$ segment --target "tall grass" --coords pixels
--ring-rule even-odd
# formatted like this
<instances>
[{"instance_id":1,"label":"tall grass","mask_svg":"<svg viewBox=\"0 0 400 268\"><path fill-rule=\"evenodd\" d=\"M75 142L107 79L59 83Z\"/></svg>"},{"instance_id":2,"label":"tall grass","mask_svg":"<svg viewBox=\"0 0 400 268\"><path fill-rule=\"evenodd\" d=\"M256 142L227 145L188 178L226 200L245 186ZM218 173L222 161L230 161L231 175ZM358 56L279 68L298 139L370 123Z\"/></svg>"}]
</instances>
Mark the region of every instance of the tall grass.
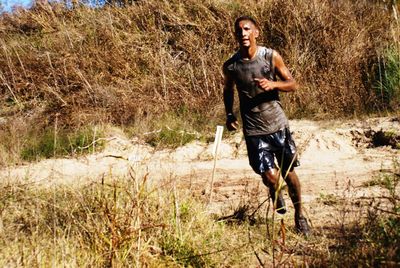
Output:
<instances>
[{"instance_id":1,"label":"tall grass","mask_svg":"<svg viewBox=\"0 0 400 268\"><path fill-rule=\"evenodd\" d=\"M38 106L42 107L41 116L50 117L56 112L62 113L69 123L78 123L82 114L86 114L85 120L108 121L121 124L132 123L151 113L160 113L184 106L192 110L198 110L208 116L220 102L222 80L221 65L234 51L236 46L232 33L232 24L235 17L244 13L254 15L263 25L261 42L278 50L301 84L303 89L287 98L290 114L311 116L316 113L345 115L355 112L365 111L368 105L377 101L369 85L363 85L362 73L368 69L368 60L373 58L393 41L389 29L394 20L392 14L385 4L362 1L341 1L333 3L326 0L300 1L248 1L241 2L209 1L201 3L197 1L139 1L124 7L107 6L100 8L81 7L69 10L60 4L38 5L31 10L2 15L0 21L0 28L3 38L0 51L1 83L3 97L8 100L9 113L14 114L21 110L30 111Z\"/></svg>"},{"instance_id":2,"label":"tall grass","mask_svg":"<svg viewBox=\"0 0 400 268\"><path fill-rule=\"evenodd\" d=\"M332 257L335 262L344 263L362 263L364 267L397 267L400 263L400 184L400 168L399 163L395 158L393 169L394 170L383 172L366 184L369 186L379 186L381 193L378 197L368 197L351 202L350 205L353 211L355 206L361 206L361 217L346 228L347 235L342 239L338 239L337 251Z\"/></svg>"},{"instance_id":3,"label":"tall grass","mask_svg":"<svg viewBox=\"0 0 400 268\"><path fill-rule=\"evenodd\" d=\"M0 204L1 217L0 242L2 249L0 256L1 266L45 266L56 265L77 267L88 266L104 266L113 267L130 266L141 267L179 266L206 267L221 265L233 265L237 262L244 263L251 260L251 255L242 254L244 249L249 247L246 238L245 226L230 227L222 222L216 222L207 214L205 205L193 198L184 191L178 191L169 183L160 186L149 186L145 177L138 180L132 176L128 179L119 180L107 178L101 183L86 186L81 189L61 187L50 189L37 188L31 185L2 185Z\"/></svg>"},{"instance_id":4,"label":"tall grass","mask_svg":"<svg viewBox=\"0 0 400 268\"><path fill-rule=\"evenodd\" d=\"M383 108L400 107L400 51L397 49L400 47L391 47L385 51L381 59L380 65L378 67L376 72L377 80L375 87L377 94L380 99L380 104Z\"/></svg>"},{"instance_id":5,"label":"tall grass","mask_svg":"<svg viewBox=\"0 0 400 268\"><path fill-rule=\"evenodd\" d=\"M96 8L80 5L69 9L59 2L35 5L31 10L18 10L11 14L3 13L0 17L0 94L2 101L0 117L10 119L7 124L0 121L3 130L10 129L17 117L23 118L24 124L28 129L40 126L43 132L53 125L57 117L59 124L71 129L97 124L108 123L127 126L137 134L154 131L171 124L164 121L164 114L177 114L183 123L178 131L205 132L210 129L210 124L224 122L221 95L223 79L221 69L222 64L236 49L237 45L232 34L233 22L236 17L243 14L250 14L260 21L262 28L260 43L273 48L279 52L301 85L299 92L282 96L285 108L290 117L303 117L320 118L346 116L378 110L383 108L395 110L398 104L399 93L392 84L384 81L396 81L395 65L386 57L382 66L382 56L388 47L398 47L398 31L396 16L397 4L392 6L382 1L356 1L342 0L333 2L326 0L299 1L289 0L283 2L275 0L255 1L151 1L134 1L116 6L111 4ZM386 96L374 90L377 81L381 81L385 92L390 92L392 101L388 102ZM378 79L375 71L383 66L386 80ZM11 143L22 144L20 137ZM182 113L183 108L189 112Z\"/></svg>"},{"instance_id":6,"label":"tall grass","mask_svg":"<svg viewBox=\"0 0 400 268\"><path fill-rule=\"evenodd\" d=\"M196 192L202 189L181 189L175 177L157 183L150 183L151 178L136 176L134 169L125 177L104 177L97 182L83 186L75 187L65 185L49 187L31 184L8 184L3 182L0 187L0 265L6 267L24 266L115 267L131 266L138 267L212 267L253 266L276 267L289 266L336 267L361 266L395 266L399 264L399 241L400 237L399 222L399 178L397 165L393 171L375 179L373 184L380 186L381 195L377 197L353 198L330 195L322 200L322 204L314 203L321 210L333 211L330 224L317 224L313 230L314 235L306 239L295 234L291 216L286 216L281 220L273 222L269 202L257 204L258 196L242 202L230 212L211 215L207 212L207 200Z\"/></svg>"}]
</instances>

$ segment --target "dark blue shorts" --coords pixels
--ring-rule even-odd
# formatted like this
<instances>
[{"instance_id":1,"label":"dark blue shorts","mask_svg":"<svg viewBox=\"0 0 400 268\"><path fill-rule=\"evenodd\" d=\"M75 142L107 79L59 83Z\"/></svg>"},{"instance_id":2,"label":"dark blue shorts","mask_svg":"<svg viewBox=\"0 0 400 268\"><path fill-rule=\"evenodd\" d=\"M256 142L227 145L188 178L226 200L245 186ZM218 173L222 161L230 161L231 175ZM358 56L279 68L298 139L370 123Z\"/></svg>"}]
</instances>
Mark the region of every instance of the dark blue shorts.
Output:
<instances>
[{"instance_id":1,"label":"dark blue shorts","mask_svg":"<svg viewBox=\"0 0 400 268\"><path fill-rule=\"evenodd\" d=\"M274 133L266 135L256 136L249 136L245 137L250 165L256 173L261 174L276 167L274 159L275 157L277 164L282 171L286 172L287 170L292 171L294 167L300 166L300 164L297 159L295 143L291 136L289 128L285 128Z\"/></svg>"}]
</instances>

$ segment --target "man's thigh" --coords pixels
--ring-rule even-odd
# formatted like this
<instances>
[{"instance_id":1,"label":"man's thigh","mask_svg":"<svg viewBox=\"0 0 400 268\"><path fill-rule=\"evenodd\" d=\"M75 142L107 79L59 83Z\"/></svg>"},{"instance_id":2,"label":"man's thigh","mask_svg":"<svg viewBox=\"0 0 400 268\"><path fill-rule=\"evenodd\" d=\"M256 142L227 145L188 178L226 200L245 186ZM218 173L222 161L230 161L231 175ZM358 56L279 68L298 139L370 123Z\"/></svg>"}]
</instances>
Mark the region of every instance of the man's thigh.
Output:
<instances>
[{"instance_id":1,"label":"man's thigh","mask_svg":"<svg viewBox=\"0 0 400 268\"><path fill-rule=\"evenodd\" d=\"M274 154L271 150L269 143L263 138L265 136L249 136L245 137L249 162L250 165L255 172L260 175L266 172L275 168L274 158Z\"/></svg>"}]
</instances>

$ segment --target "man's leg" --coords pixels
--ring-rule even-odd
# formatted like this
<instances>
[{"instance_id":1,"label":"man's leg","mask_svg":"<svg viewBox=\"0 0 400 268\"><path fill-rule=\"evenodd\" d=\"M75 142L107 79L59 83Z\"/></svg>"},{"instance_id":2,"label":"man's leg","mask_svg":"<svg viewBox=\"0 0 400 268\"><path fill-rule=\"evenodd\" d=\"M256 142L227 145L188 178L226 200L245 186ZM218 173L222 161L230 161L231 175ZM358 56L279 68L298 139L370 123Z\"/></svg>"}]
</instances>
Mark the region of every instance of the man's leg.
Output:
<instances>
[{"instance_id":1,"label":"man's leg","mask_svg":"<svg viewBox=\"0 0 400 268\"><path fill-rule=\"evenodd\" d=\"M303 215L302 213L301 192L301 187L298 176L297 175L295 171L294 170L289 172L288 172L286 177L285 180L288 187L288 189L289 195L293 203L295 210L295 218L299 218L298 217ZM283 174L284 177L287 174Z\"/></svg>"},{"instance_id":2,"label":"man's leg","mask_svg":"<svg viewBox=\"0 0 400 268\"><path fill-rule=\"evenodd\" d=\"M263 183L268 187L270 194L274 207L278 213L283 214L287 211L285 205L281 192L279 192L276 199L276 191L278 184L280 175L275 167L274 160L274 153L270 151L275 147L271 143L273 137L270 134L265 136L249 136L245 137L248 154L249 158L249 162L251 166L256 173L261 175Z\"/></svg>"},{"instance_id":3,"label":"man's leg","mask_svg":"<svg viewBox=\"0 0 400 268\"><path fill-rule=\"evenodd\" d=\"M286 210L284 200L282 196L282 193L279 191L278 195L276 195L277 187L278 189L279 176L279 172L275 169L269 169L269 170L261 174L263 182L269 189L270 194L274 207L278 213L282 214L286 213ZM277 201L276 199L277 196Z\"/></svg>"},{"instance_id":4,"label":"man's leg","mask_svg":"<svg viewBox=\"0 0 400 268\"><path fill-rule=\"evenodd\" d=\"M307 222L306 218L303 215L301 197L301 188L300 184L299 179L294 169L292 171L288 172L286 178L285 177L286 174L283 174L284 177L287 185L288 186L289 194L293 203L295 210L295 222L297 231L301 232L302 234L307 235L310 233L310 229Z\"/></svg>"}]
</instances>

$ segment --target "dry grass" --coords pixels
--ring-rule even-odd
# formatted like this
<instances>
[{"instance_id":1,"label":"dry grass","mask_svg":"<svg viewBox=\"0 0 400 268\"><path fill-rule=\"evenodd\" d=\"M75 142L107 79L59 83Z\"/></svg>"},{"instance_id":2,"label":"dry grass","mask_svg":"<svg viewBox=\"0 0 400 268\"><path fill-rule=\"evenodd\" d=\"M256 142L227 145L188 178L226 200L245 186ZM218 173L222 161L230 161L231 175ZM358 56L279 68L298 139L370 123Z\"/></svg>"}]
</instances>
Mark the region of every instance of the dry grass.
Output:
<instances>
[{"instance_id":1,"label":"dry grass","mask_svg":"<svg viewBox=\"0 0 400 268\"><path fill-rule=\"evenodd\" d=\"M175 187L177 178L172 177L162 182L150 183L147 176L137 177L133 168L126 177L104 177L96 183L77 188L65 185L48 187L32 184L1 184L0 190L0 265L9 267L24 266L35 267L48 266L91 267L95 266L120 267L128 266L141 267L189 267L233 267L254 266L272 267L301 266L317 267L382 266L395 266L399 264L399 241L400 237L399 222L399 181L398 169L375 180L381 182L381 196L361 198L352 195L354 188L350 187L340 195L321 196L320 200L313 203L319 213L312 215L314 235L307 239L295 234L290 215L286 215L282 221L275 219L268 202L258 205L245 202L225 214L211 215L207 212L207 198L196 197L191 191ZM331 217L318 218L322 212L332 212ZM260 200L260 197L249 197L245 200Z\"/></svg>"},{"instance_id":2,"label":"dry grass","mask_svg":"<svg viewBox=\"0 0 400 268\"><path fill-rule=\"evenodd\" d=\"M140 1L122 8L108 6L96 9L82 7L71 10L59 4L40 6L28 11L20 11L11 15L3 15L0 19L0 31L3 37L0 50L1 82L1 96L8 104L2 115L37 113L51 122L57 112L65 124L74 125L104 121L119 124L131 124L152 115L186 107L192 111L201 111L204 116L212 116L220 105L222 80L221 65L236 48L231 30L234 18L245 12L256 17L263 25L263 43L276 49L284 56L288 65L302 85L302 90L285 99L289 113L295 116L347 115L366 111L380 103L371 87L378 58L390 44L397 41L398 30L390 7L382 3L343 1L333 3L324 0L280 2L271 0L238 2L210 1L203 2L193 1L182 3L178 1Z\"/></svg>"},{"instance_id":3,"label":"dry grass","mask_svg":"<svg viewBox=\"0 0 400 268\"><path fill-rule=\"evenodd\" d=\"M285 102L290 114L307 116L311 114L323 118L335 116L347 116L374 110L380 105L373 87L375 78L374 73L383 49L389 45L397 42L395 36L400 32L395 19L391 16L390 7L376 3L365 1L326 1L315 0L311 1L288 1L287 4L274 3L268 13L261 14L260 19L269 17L264 26L266 34L265 40L283 54L303 88L296 94L289 95Z\"/></svg>"},{"instance_id":4,"label":"dry grass","mask_svg":"<svg viewBox=\"0 0 400 268\"><path fill-rule=\"evenodd\" d=\"M231 28L235 17L245 13L256 17L262 23L262 37L260 42L279 51L301 85L301 91L283 96L284 106L290 117L302 117L321 118L356 115L361 113L394 110L399 106L399 86L396 69L399 64L399 26L394 7L382 2L340 0L334 3L326 0L300 1L247 1L238 2L220 1L137 1L123 7L107 6L95 9L82 6L69 10L61 4L39 5L28 11L20 10L12 14L0 15L0 94L3 104L0 111L1 137L17 147L1 146L1 152L11 152L12 156L2 156L1 164L20 161L21 146L34 132L38 135L54 127L56 119L60 129L73 129L104 123L123 125L134 135L149 132L175 124L180 131L208 133L216 123L223 124L224 120L221 96L222 86L221 64L236 50ZM10 135L18 130L18 135Z\"/></svg>"},{"instance_id":5,"label":"dry grass","mask_svg":"<svg viewBox=\"0 0 400 268\"><path fill-rule=\"evenodd\" d=\"M1 185L1 219L0 242L2 247L0 262L2 266L47 266L56 265L77 267L96 266L118 267L127 266L146 266L150 267L171 266L179 267L183 266L206 267L220 265L229 266L252 261L252 254L246 232L247 224L230 226L222 222L216 222L206 211L206 206L182 190L178 190L170 183L154 186L148 184L145 177L138 180L132 175L127 178L106 178L101 182L78 189L65 187L43 188L33 185ZM261 235L257 239L265 240Z\"/></svg>"}]
</instances>

